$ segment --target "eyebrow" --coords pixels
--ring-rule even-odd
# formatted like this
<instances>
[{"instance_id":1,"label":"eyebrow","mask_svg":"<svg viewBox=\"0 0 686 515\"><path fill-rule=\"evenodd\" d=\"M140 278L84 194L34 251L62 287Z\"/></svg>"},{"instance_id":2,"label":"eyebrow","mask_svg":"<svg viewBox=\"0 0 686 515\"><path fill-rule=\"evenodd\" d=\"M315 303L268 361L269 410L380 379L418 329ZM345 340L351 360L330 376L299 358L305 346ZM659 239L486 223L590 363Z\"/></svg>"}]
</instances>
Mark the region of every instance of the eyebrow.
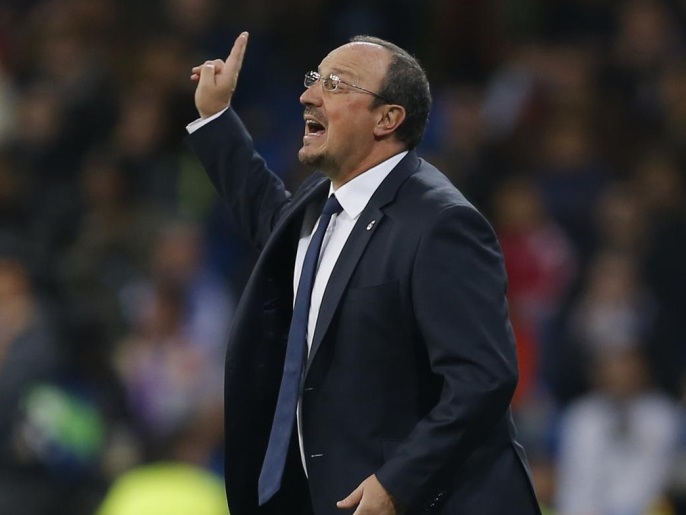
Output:
<instances>
[{"instance_id":1,"label":"eyebrow","mask_svg":"<svg viewBox=\"0 0 686 515\"><path fill-rule=\"evenodd\" d=\"M340 68L335 67L331 69L327 75L333 74L334 75L346 77L346 76L350 77L350 73L347 71ZM321 75L323 75L320 68L318 68L317 71ZM355 79L351 79L349 80L353 80Z\"/></svg>"}]
</instances>

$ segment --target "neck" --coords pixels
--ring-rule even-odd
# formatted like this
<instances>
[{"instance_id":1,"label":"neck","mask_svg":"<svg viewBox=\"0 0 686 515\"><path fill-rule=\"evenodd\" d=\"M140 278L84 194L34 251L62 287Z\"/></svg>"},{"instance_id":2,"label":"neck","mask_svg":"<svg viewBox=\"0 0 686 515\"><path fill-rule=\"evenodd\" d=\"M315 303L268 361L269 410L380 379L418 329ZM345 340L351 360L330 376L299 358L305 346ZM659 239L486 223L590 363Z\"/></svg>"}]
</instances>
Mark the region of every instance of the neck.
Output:
<instances>
[{"instance_id":1,"label":"neck","mask_svg":"<svg viewBox=\"0 0 686 515\"><path fill-rule=\"evenodd\" d=\"M390 158L407 149L399 145L395 145L367 155L364 159L355 166L348 169L342 168L338 168L334 170L321 170L330 179L335 190L362 174Z\"/></svg>"}]
</instances>

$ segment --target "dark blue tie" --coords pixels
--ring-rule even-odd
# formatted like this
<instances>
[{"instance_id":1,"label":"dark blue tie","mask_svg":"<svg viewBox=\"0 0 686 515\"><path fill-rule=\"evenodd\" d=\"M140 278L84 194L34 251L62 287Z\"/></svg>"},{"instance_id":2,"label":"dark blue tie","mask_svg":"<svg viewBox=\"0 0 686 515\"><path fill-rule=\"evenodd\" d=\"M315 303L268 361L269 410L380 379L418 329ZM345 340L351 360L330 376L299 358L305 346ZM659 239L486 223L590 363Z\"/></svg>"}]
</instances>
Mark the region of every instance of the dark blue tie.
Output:
<instances>
[{"instance_id":1,"label":"dark blue tie","mask_svg":"<svg viewBox=\"0 0 686 515\"><path fill-rule=\"evenodd\" d=\"M295 421L301 378L306 357L307 339L307 330L313 285L316 273L321 246L332 215L340 213L343 209L335 196L331 195L325 204L317 228L310 241L304 260L295 300L286 351L284 369L268 445L258 483L259 504L263 505L279 490L281 483L287 455Z\"/></svg>"}]
</instances>

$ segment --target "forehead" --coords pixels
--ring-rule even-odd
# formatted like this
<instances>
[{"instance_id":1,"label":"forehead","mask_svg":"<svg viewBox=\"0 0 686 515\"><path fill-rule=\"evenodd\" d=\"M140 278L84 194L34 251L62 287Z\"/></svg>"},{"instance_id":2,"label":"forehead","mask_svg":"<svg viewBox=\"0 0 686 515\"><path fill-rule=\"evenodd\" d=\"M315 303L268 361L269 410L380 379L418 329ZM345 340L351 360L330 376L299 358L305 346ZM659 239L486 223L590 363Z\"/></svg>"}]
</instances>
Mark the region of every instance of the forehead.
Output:
<instances>
[{"instance_id":1,"label":"forehead","mask_svg":"<svg viewBox=\"0 0 686 515\"><path fill-rule=\"evenodd\" d=\"M385 75L390 59L390 54L386 49L379 45L371 43L361 42L352 42L335 49L326 56L319 65L319 72L323 74L336 73L341 74L355 78L365 77L371 79L375 78L379 80Z\"/></svg>"}]
</instances>

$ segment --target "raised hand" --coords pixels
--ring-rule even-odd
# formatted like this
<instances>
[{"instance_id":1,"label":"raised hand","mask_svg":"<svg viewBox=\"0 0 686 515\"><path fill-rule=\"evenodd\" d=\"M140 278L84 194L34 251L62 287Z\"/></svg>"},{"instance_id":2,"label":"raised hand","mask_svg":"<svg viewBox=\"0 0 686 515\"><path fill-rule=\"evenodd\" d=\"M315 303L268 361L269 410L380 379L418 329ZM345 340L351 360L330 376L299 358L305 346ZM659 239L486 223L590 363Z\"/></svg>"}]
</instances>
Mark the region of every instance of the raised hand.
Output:
<instances>
[{"instance_id":1,"label":"raised hand","mask_svg":"<svg viewBox=\"0 0 686 515\"><path fill-rule=\"evenodd\" d=\"M216 59L212 61L207 61L203 64L192 68L191 80L198 82L195 93L195 105L202 119L213 115L229 106L236 87L248 40L248 32L242 32L236 39L229 55L226 60Z\"/></svg>"}]
</instances>

